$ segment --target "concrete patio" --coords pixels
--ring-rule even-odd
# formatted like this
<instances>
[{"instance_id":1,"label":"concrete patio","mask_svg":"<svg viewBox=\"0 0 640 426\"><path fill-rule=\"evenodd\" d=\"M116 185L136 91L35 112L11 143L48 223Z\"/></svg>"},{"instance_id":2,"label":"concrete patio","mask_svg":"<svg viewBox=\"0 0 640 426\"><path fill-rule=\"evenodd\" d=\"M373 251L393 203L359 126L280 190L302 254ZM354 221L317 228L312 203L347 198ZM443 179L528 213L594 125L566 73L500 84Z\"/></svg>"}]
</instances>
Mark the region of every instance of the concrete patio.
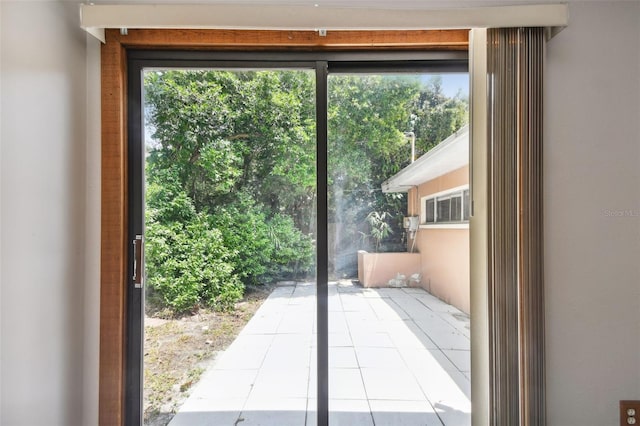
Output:
<instances>
[{"instance_id":1,"label":"concrete patio","mask_svg":"<svg viewBox=\"0 0 640 426\"><path fill-rule=\"evenodd\" d=\"M381 425L396 426L411 425L466 426L471 425L469 317L464 313L417 288L392 288L366 289L348 282L329 284L329 375L330 425ZM214 361L172 421L169 426L226 425L316 426L317 380L316 373L315 284L299 283L295 285L276 288L229 348Z\"/></svg>"}]
</instances>

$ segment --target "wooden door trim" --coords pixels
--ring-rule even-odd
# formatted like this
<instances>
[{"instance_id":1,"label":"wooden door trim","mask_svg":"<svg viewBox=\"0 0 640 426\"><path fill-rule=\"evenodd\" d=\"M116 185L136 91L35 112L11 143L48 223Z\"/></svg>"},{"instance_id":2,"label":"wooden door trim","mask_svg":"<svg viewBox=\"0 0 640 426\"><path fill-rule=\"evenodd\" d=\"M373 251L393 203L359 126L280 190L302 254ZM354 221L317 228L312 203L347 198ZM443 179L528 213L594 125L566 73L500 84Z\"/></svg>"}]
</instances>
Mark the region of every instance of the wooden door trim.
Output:
<instances>
[{"instance_id":1,"label":"wooden door trim","mask_svg":"<svg viewBox=\"0 0 640 426\"><path fill-rule=\"evenodd\" d=\"M113 31L109 31L107 42L102 46L101 55L101 197L101 250L100 279L100 334L99 387L99 425L123 425L125 337L126 267L127 207L126 120L126 51Z\"/></svg>"},{"instance_id":2,"label":"wooden door trim","mask_svg":"<svg viewBox=\"0 0 640 426\"><path fill-rule=\"evenodd\" d=\"M382 31L330 31L323 38L315 31L172 30L129 30L125 36L118 30L106 30L106 42L101 49L101 126L101 166L101 231L99 405L99 422L101 426L122 425L124 421L125 367L127 256L127 112L126 49L222 50L251 51L262 50L285 51L349 51L410 50L468 50L468 30Z\"/></svg>"}]
</instances>

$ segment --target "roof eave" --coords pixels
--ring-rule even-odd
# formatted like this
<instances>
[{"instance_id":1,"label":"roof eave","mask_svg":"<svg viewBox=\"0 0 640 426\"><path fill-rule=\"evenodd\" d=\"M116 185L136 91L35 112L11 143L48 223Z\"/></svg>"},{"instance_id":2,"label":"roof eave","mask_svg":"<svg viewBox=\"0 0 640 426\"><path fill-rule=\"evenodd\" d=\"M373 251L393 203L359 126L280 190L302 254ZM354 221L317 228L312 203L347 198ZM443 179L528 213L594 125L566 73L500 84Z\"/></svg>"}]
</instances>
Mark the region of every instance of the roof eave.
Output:
<instances>
[{"instance_id":1,"label":"roof eave","mask_svg":"<svg viewBox=\"0 0 640 426\"><path fill-rule=\"evenodd\" d=\"M382 183L381 188L384 193L403 192L407 192L412 188L423 182L416 182L415 173L437 158L442 158L443 152L451 152L452 147L455 143L459 147L463 139L467 139L465 143L468 150L469 127L466 125L449 136L443 141L412 163L387 180ZM468 151L463 162L468 163Z\"/></svg>"},{"instance_id":2,"label":"roof eave","mask_svg":"<svg viewBox=\"0 0 640 426\"><path fill-rule=\"evenodd\" d=\"M405 193L409 192L409 190L413 188L413 186L407 185L392 185L386 181L382 183L382 192L385 193Z\"/></svg>"}]
</instances>

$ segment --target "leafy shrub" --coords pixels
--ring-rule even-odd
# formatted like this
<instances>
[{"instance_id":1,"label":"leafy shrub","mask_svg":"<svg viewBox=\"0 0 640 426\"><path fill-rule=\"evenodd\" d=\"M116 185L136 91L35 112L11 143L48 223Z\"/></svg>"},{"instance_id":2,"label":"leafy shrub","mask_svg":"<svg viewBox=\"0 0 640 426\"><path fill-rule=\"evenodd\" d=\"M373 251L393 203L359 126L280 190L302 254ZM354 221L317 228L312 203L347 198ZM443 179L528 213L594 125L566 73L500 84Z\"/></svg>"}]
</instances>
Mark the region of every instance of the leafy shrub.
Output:
<instances>
[{"instance_id":1,"label":"leafy shrub","mask_svg":"<svg viewBox=\"0 0 640 426\"><path fill-rule=\"evenodd\" d=\"M234 248L231 259L241 280L248 285L254 285L261 284L261 278L268 272L271 259L271 247L266 225L266 216L260 207L255 205L250 199L246 198L240 200L233 204L218 208L211 214L210 219L213 226L221 231L225 246Z\"/></svg>"},{"instance_id":2,"label":"leafy shrub","mask_svg":"<svg viewBox=\"0 0 640 426\"><path fill-rule=\"evenodd\" d=\"M178 222L188 222L193 220L196 215L196 210L191 199L183 188L177 175L177 171L173 169L160 169L156 167L154 162L150 162L147 166L147 172L148 178L146 194L146 200L147 204L146 209L147 221L163 223Z\"/></svg>"},{"instance_id":3,"label":"leafy shrub","mask_svg":"<svg viewBox=\"0 0 640 426\"><path fill-rule=\"evenodd\" d=\"M196 212L189 198L175 187L166 189L151 183L148 188L148 201L146 239L146 256L147 282L150 289L149 299L151 303L161 307L166 307L177 314L193 311L202 306L223 310L230 309L243 295L243 286L234 271L234 266L231 260L235 254L225 246L221 232L210 225L205 214ZM158 219L180 219L163 221Z\"/></svg>"},{"instance_id":4,"label":"leafy shrub","mask_svg":"<svg viewBox=\"0 0 640 426\"><path fill-rule=\"evenodd\" d=\"M269 220L262 207L248 197L240 196L236 203L215 210L211 218L215 227L221 231L226 246L234 248L235 254L232 258L239 275L244 283L248 285L255 285L268 283L281 279L290 279L306 276L312 271L314 262L314 249L312 239L299 231L290 217L278 214Z\"/></svg>"},{"instance_id":5,"label":"leafy shrub","mask_svg":"<svg viewBox=\"0 0 640 426\"><path fill-rule=\"evenodd\" d=\"M300 230L295 227L293 219L288 216L277 214L267 223L272 251L272 258L270 274L273 279L286 279L304 277L308 276L314 271L315 250L313 241L311 237L303 234Z\"/></svg>"},{"instance_id":6,"label":"leafy shrub","mask_svg":"<svg viewBox=\"0 0 640 426\"><path fill-rule=\"evenodd\" d=\"M221 231L209 227L206 221L199 214L195 221L185 224L176 222L165 224L154 222L147 226L147 282L153 293L151 297L178 314L193 311L202 305L222 310L230 309L243 295L243 287L234 271L233 263L229 262L232 253L224 246Z\"/></svg>"}]
</instances>

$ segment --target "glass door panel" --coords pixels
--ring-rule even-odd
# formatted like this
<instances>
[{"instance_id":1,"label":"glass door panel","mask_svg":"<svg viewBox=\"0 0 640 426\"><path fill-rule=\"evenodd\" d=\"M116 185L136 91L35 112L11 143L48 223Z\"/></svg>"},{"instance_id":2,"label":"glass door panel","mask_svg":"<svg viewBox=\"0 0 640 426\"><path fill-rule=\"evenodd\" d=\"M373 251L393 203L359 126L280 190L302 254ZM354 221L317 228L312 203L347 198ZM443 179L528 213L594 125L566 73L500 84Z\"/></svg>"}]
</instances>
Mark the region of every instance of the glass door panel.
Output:
<instances>
[{"instance_id":1,"label":"glass door panel","mask_svg":"<svg viewBox=\"0 0 640 426\"><path fill-rule=\"evenodd\" d=\"M315 407L309 407L310 387L316 382L315 361L316 164L315 75L314 70L148 69L143 72L144 88L145 189L144 221L146 245L146 279L144 303L144 424L206 424L305 424L308 410L315 414Z\"/></svg>"},{"instance_id":2,"label":"glass door panel","mask_svg":"<svg viewBox=\"0 0 640 426\"><path fill-rule=\"evenodd\" d=\"M463 134L468 118L468 74L342 73L328 75L328 144L329 326L329 420L332 425L354 424L385 425L407 424L426 425L470 424L469 371L469 351L468 304L468 228L462 225L462 202L455 204L460 211L455 218L460 229L431 229L424 225L429 217L421 206L424 197L451 187L468 187L468 139L456 143L456 132Z\"/></svg>"}]
</instances>

